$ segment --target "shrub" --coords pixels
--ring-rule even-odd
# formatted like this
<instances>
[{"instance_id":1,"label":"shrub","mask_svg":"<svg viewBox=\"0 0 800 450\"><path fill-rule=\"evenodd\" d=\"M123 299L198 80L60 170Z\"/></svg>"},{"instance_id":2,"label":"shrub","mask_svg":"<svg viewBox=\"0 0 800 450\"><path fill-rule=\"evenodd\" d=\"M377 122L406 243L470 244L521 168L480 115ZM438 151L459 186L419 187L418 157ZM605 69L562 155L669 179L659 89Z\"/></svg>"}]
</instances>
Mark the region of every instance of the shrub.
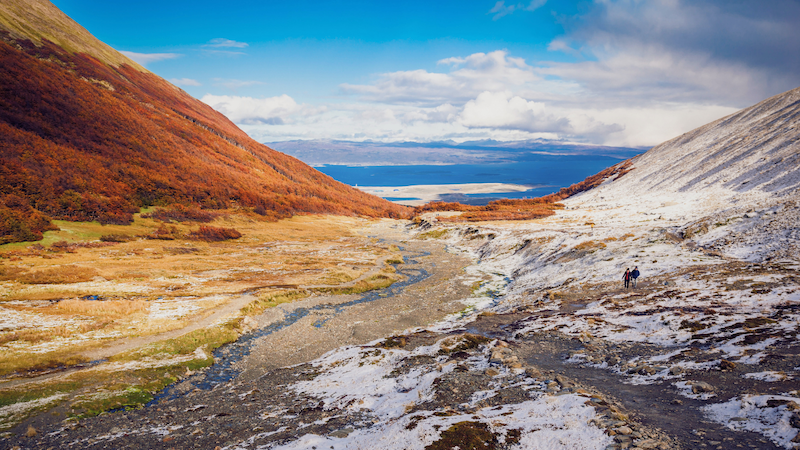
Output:
<instances>
[{"instance_id":1,"label":"shrub","mask_svg":"<svg viewBox=\"0 0 800 450\"><path fill-rule=\"evenodd\" d=\"M148 239L165 240L172 240L182 237L175 226L167 226L163 224L160 224L159 227L148 235L144 236Z\"/></svg>"},{"instance_id":2,"label":"shrub","mask_svg":"<svg viewBox=\"0 0 800 450\"><path fill-rule=\"evenodd\" d=\"M106 235L102 235L99 240L103 242L114 243L122 243L131 241L135 239L134 236L118 234L110 234Z\"/></svg>"},{"instance_id":3,"label":"shrub","mask_svg":"<svg viewBox=\"0 0 800 450\"><path fill-rule=\"evenodd\" d=\"M232 228L217 227L209 226L201 226L198 230L190 233L189 236L190 239L212 242L224 241L227 240L240 238L243 235L238 231Z\"/></svg>"},{"instance_id":4,"label":"shrub","mask_svg":"<svg viewBox=\"0 0 800 450\"><path fill-rule=\"evenodd\" d=\"M150 213L142 214L142 218L151 218L167 222L171 221L184 222L200 222L207 223L213 221L222 214L219 213L206 211L193 207L189 207L177 204L166 208L159 208Z\"/></svg>"}]
</instances>

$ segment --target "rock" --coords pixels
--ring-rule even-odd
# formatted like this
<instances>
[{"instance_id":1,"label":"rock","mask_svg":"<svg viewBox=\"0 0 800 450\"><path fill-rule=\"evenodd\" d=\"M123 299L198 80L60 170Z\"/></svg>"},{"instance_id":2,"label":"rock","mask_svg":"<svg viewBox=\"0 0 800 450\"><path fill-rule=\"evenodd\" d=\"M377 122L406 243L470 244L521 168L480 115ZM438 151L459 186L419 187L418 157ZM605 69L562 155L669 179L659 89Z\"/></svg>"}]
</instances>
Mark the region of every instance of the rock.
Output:
<instances>
[{"instance_id":1,"label":"rock","mask_svg":"<svg viewBox=\"0 0 800 450\"><path fill-rule=\"evenodd\" d=\"M677 375L683 373L683 368L679 366L674 366L670 368L669 371L671 375Z\"/></svg>"},{"instance_id":2,"label":"rock","mask_svg":"<svg viewBox=\"0 0 800 450\"><path fill-rule=\"evenodd\" d=\"M796 412L791 416L790 421L790 425L795 428L800 428L800 415Z\"/></svg>"},{"instance_id":3,"label":"rock","mask_svg":"<svg viewBox=\"0 0 800 450\"><path fill-rule=\"evenodd\" d=\"M642 375L654 375L658 371L654 368L649 366L645 366L638 372Z\"/></svg>"},{"instance_id":4,"label":"rock","mask_svg":"<svg viewBox=\"0 0 800 450\"><path fill-rule=\"evenodd\" d=\"M337 430L331 433L330 434L331 437L342 438L344 438L348 436L353 430L352 428L347 428L343 429Z\"/></svg>"},{"instance_id":5,"label":"rock","mask_svg":"<svg viewBox=\"0 0 800 450\"><path fill-rule=\"evenodd\" d=\"M695 394L705 393L709 393L714 391L714 387L709 384L705 382L696 382L692 383L692 392Z\"/></svg>"},{"instance_id":6,"label":"rock","mask_svg":"<svg viewBox=\"0 0 800 450\"><path fill-rule=\"evenodd\" d=\"M735 369L736 368L736 364L730 361L724 359L720 361L719 366L721 370L726 371L730 371Z\"/></svg>"},{"instance_id":7,"label":"rock","mask_svg":"<svg viewBox=\"0 0 800 450\"><path fill-rule=\"evenodd\" d=\"M672 400L671 404L676 405L682 405L683 403L683 401L679 399L676 399Z\"/></svg>"},{"instance_id":8,"label":"rock","mask_svg":"<svg viewBox=\"0 0 800 450\"><path fill-rule=\"evenodd\" d=\"M568 387L573 385L574 384L565 377L564 376L559 374L555 378L556 380L561 386Z\"/></svg>"},{"instance_id":9,"label":"rock","mask_svg":"<svg viewBox=\"0 0 800 450\"><path fill-rule=\"evenodd\" d=\"M653 449L657 448L660 443L660 442L653 439L646 439L635 443L635 447L637 448L646 449Z\"/></svg>"},{"instance_id":10,"label":"rock","mask_svg":"<svg viewBox=\"0 0 800 450\"><path fill-rule=\"evenodd\" d=\"M35 437L38 433L38 432L32 425L28 425L28 427L26 433L25 432L26 437Z\"/></svg>"},{"instance_id":11,"label":"rock","mask_svg":"<svg viewBox=\"0 0 800 450\"><path fill-rule=\"evenodd\" d=\"M627 426L621 426L615 429L616 432L623 435L629 435L633 432L631 428Z\"/></svg>"},{"instance_id":12,"label":"rock","mask_svg":"<svg viewBox=\"0 0 800 450\"><path fill-rule=\"evenodd\" d=\"M240 329L243 335L244 334L248 333L258 328L258 322L250 316L245 316L240 323Z\"/></svg>"},{"instance_id":13,"label":"rock","mask_svg":"<svg viewBox=\"0 0 800 450\"><path fill-rule=\"evenodd\" d=\"M484 373L488 376L493 377L499 374L500 373L497 369L493 368L489 368L484 371Z\"/></svg>"},{"instance_id":14,"label":"rock","mask_svg":"<svg viewBox=\"0 0 800 450\"><path fill-rule=\"evenodd\" d=\"M541 374L540 370L534 367L527 367L525 370L526 375L532 378L537 378L541 377L542 374Z\"/></svg>"}]
</instances>

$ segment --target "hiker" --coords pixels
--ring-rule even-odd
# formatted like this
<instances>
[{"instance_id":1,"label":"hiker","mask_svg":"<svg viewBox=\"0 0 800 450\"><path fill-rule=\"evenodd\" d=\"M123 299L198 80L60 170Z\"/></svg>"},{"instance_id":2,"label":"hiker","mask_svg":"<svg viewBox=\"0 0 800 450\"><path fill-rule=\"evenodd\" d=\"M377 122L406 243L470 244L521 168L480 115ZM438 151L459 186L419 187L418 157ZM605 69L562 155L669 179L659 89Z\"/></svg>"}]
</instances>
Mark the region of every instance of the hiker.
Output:
<instances>
[{"instance_id":1,"label":"hiker","mask_svg":"<svg viewBox=\"0 0 800 450\"><path fill-rule=\"evenodd\" d=\"M637 266L636 265L634 269L631 273L632 288L636 288L637 282L638 276L639 278L640 273Z\"/></svg>"},{"instance_id":2,"label":"hiker","mask_svg":"<svg viewBox=\"0 0 800 450\"><path fill-rule=\"evenodd\" d=\"M624 284L625 289L628 289L631 277L631 273L628 267L626 270L623 276Z\"/></svg>"}]
</instances>

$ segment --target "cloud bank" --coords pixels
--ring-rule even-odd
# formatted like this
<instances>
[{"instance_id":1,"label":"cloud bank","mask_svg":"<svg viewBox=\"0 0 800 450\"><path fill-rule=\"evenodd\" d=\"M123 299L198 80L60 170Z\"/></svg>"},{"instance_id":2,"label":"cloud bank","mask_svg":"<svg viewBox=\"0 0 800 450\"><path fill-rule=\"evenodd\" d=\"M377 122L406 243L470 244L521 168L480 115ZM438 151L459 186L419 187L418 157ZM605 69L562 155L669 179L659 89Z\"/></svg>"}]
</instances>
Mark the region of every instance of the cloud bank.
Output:
<instances>
[{"instance_id":1,"label":"cloud bank","mask_svg":"<svg viewBox=\"0 0 800 450\"><path fill-rule=\"evenodd\" d=\"M260 141L316 138L389 141L412 140L416 141L493 139L504 140L551 138L610 145L651 146L800 84L800 3L792 0L776 0L766 3L731 2L722 0L651 0L596 0L575 16L558 16L565 32L549 42L550 60L526 60L504 48L436 60L435 70L417 69L374 74L369 82L339 84L337 93L318 105L300 105L289 94L264 99L206 95L202 100L225 114ZM497 2L489 12L493 21L505 16L549 7L543 0L521 3ZM235 46L230 42L219 40L219 45Z\"/></svg>"}]
</instances>

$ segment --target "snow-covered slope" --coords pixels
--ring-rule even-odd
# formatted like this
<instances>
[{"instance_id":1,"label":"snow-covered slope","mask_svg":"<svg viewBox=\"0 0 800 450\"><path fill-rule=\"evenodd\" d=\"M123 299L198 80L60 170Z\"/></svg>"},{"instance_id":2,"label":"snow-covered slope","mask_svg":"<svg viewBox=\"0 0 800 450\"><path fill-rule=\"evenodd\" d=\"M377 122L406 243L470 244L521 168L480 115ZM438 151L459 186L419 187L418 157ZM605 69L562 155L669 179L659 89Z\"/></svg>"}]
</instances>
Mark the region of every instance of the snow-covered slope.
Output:
<instances>
[{"instance_id":1,"label":"snow-covered slope","mask_svg":"<svg viewBox=\"0 0 800 450\"><path fill-rule=\"evenodd\" d=\"M734 200L744 195L757 193L759 197L784 197L797 194L800 183L800 98L800 87L765 100L758 104L694 130L657 146L634 160L634 169L623 177L586 193L581 200L628 200L632 198L668 195L679 201L684 195L693 198L714 197L720 200Z\"/></svg>"}]
</instances>

